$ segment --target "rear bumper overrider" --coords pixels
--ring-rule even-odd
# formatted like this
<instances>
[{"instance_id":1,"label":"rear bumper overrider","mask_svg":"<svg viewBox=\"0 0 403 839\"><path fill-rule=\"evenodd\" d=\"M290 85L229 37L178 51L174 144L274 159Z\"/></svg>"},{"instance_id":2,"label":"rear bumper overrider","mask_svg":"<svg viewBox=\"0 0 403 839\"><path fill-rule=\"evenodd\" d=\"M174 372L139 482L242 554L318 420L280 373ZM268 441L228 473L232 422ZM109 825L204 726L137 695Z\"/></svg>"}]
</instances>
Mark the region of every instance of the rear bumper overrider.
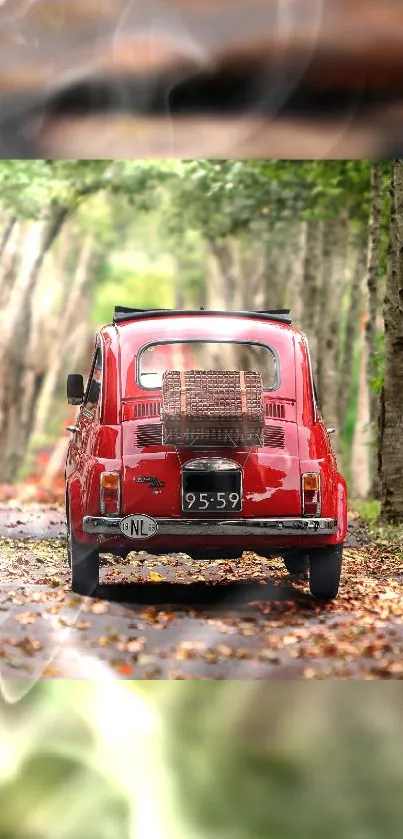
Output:
<instances>
[{"instance_id":1,"label":"rear bumper overrider","mask_svg":"<svg viewBox=\"0 0 403 839\"><path fill-rule=\"evenodd\" d=\"M317 536L334 535L338 532L338 521L334 518L288 518L245 518L221 520L217 519L192 519L154 518L157 525L157 533L146 541L150 541L157 536L205 536L209 537L224 536L313 536L316 532ZM87 516L83 518L83 531L88 534L115 535L125 536L120 529L120 524L125 517Z\"/></svg>"}]
</instances>

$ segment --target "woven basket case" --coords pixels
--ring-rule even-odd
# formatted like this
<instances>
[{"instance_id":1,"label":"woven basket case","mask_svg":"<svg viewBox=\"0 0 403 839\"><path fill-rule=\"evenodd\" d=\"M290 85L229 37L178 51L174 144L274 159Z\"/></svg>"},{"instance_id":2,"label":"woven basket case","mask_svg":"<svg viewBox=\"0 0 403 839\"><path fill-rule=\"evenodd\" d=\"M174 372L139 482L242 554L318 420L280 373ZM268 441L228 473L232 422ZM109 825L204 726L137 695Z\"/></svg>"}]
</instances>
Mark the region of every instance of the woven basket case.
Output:
<instances>
[{"instance_id":1,"label":"woven basket case","mask_svg":"<svg viewBox=\"0 0 403 839\"><path fill-rule=\"evenodd\" d=\"M162 409L161 416L164 444L187 446L218 446L261 445L264 425L262 385L261 375L254 371L234 371L194 370L184 371L168 370L163 374L162 389Z\"/></svg>"}]
</instances>

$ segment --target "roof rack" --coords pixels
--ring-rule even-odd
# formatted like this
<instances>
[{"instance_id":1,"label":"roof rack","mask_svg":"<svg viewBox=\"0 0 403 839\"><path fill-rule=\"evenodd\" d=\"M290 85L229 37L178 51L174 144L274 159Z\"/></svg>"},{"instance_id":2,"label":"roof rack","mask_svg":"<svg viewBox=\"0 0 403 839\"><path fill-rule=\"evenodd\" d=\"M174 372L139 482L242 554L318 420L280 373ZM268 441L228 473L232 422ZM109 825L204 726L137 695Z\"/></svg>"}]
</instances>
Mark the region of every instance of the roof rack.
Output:
<instances>
[{"instance_id":1,"label":"roof rack","mask_svg":"<svg viewBox=\"0 0 403 839\"><path fill-rule=\"evenodd\" d=\"M203 308L191 310L161 309L142 309L120 306L116 306L114 310L113 324L151 317L160 317L168 314L172 316L189 315L228 315L242 317L251 317L259 319L263 319L290 324L292 323L291 314L289 309L262 310L244 311L228 311L208 310Z\"/></svg>"}]
</instances>

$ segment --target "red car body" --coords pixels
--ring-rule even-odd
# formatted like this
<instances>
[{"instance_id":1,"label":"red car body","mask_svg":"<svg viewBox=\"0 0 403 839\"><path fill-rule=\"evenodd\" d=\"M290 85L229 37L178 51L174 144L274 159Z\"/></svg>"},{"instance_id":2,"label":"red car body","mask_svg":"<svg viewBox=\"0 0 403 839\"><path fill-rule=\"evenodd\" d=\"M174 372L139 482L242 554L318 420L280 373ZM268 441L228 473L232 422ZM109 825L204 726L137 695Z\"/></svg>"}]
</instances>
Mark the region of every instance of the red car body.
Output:
<instances>
[{"instance_id":1,"label":"red car body","mask_svg":"<svg viewBox=\"0 0 403 839\"><path fill-rule=\"evenodd\" d=\"M306 336L291 324L284 313L232 313L116 310L114 322L102 328L96 338L93 367L68 450L66 469L66 497L71 538L89 550L111 552L146 550L152 554L182 552L193 556L224 556L249 550L264 555L290 555L344 544L347 526L347 490L330 443L329 434L317 405ZM264 392L264 445L252 448L180 449L163 444L160 417L162 394L161 387L143 388L139 376L139 357L150 344L166 347L174 343L181 352L176 363L186 368L193 362L182 352L194 342L212 342L267 346L277 361L276 387ZM206 469L229 461L240 471L242 486L242 509L236 513L182 511L182 471L185 464L200 460ZM154 535L130 538L119 529L122 518L138 513L153 519ZM303 475L317 475L319 483L317 514L304 510ZM101 473L117 474L116 502L105 513L105 499L101 501ZM95 369L101 387L96 405L88 401ZM168 352L166 364L173 363Z\"/></svg>"}]
</instances>

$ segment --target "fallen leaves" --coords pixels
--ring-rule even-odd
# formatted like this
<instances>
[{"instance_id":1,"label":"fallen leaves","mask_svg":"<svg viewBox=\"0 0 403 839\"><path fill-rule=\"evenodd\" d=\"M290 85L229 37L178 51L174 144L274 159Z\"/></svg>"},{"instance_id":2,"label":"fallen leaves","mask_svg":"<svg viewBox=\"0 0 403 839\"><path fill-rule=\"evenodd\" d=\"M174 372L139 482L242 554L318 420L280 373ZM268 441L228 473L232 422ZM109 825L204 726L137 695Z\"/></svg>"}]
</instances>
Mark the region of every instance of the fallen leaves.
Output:
<instances>
[{"instance_id":1,"label":"fallen leaves","mask_svg":"<svg viewBox=\"0 0 403 839\"><path fill-rule=\"evenodd\" d=\"M104 663L117 678L165 679L244 678L282 678L284 673L308 679L339 678L390 679L403 677L403 544L364 543L345 549L342 583L338 599L326 606L314 603L308 593L306 580L291 581L280 559L266 559L248 551L235 561L194 562L184 555L152 557L145 553L132 555L129 564L104 554L101 573L109 582L136 581L139 587L152 584L171 584L174 596L176 583L205 583L205 607L190 603L176 608L166 605L141 605L80 597L70 592L64 539L38 540L6 537L0 541L0 663L25 673L29 660L44 657L44 677L70 676L69 655L73 653L85 662L86 655ZM208 593L239 583L240 599L231 601L230 594L213 606ZM54 644L59 643L61 632L66 652L65 666L58 662L47 665Z\"/></svg>"},{"instance_id":2,"label":"fallen leaves","mask_svg":"<svg viewBox=\"0 0 403 839\"><path fill-rule=\"evenodd\" d=\"M88 609L91 613L99 615L102 614L106 614L109 610L109 603L105 601L100 600L96 600L91 602Z\"/></svg>"},{"instance_id":3,"label":"fallen leaves","mask_svg":"<svg viewBox=\"0 0 403 839\"><path fill-rule=\"evenodd\" d=\"M37 619L37 615L34 614L29 612L25 612L21 613L18 613L14 615L14 619L23 625L31 624L35 623L36 619Z\"/></svg>"},{"instance_id":4,"label":"fallen leaves","mask_svg":"<svg viewBox=\"0 0 403 839\"><path fill-rule=\"evenodd\" d=\"M39 639L34 636L30 634L21 638L6 638L4 644L17 648L26 654L26 655L31 656L35 653L43 649L43 643Z\"/></svg>"},{"instance_id":5,"label":"fallen leaves","mask_svg":"<svg viewBox=\"0 0 403 839\"><path fill-rule=\"evenodd\" d=\"M52 678L59 679L65 677L65 674L60 671L60 670L49 664L44 669L42 673L42 678Z\"/></svg>"}]
</instances>

